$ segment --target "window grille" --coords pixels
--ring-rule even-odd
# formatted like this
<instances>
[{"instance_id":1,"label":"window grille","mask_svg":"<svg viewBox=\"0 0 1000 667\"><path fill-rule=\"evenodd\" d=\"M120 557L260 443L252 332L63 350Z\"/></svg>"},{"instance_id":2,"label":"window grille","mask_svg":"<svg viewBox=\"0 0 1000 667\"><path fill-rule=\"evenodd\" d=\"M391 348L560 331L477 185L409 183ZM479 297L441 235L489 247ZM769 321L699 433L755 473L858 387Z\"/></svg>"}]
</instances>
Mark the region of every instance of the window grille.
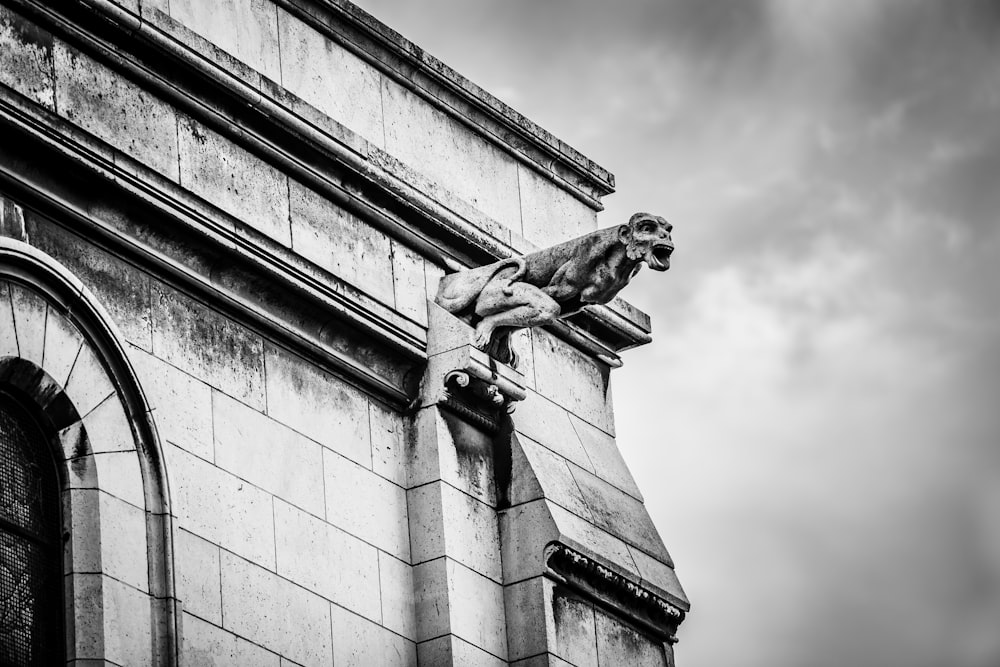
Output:
<instances>
[{"instance_id":1,"label":"window grille","mask_svg":"<svg viewBox=\"0 0 1000 667\"><path fill-rule=\"evenodd\" d=\"M31 417L9 396L0 393L0 666L56 665L64 662L65 636L63 630L63 583L60 532L60 495L55 465L43 434Z\"/></svg>"}]
</instances>

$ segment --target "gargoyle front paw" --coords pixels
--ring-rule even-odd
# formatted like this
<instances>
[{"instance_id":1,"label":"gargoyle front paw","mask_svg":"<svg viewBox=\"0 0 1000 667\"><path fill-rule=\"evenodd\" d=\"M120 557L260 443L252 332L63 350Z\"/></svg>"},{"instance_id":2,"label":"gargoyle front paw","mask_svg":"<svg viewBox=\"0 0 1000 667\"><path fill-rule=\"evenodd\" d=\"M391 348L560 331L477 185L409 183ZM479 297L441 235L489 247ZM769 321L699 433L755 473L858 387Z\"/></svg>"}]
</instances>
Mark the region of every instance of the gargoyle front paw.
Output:
<instances>
[{"instance_id":1,"label":"gargoyle front paw","mask_svg":"<svg viewBox=\"0 0 1000 667\"><path fill-rule=\"evenodd\" d=\"M474 334L472 339L472 343L477 349L484 350L489 345L491 338L491 333L477 329Z\"/></svg>"}]
</instances>

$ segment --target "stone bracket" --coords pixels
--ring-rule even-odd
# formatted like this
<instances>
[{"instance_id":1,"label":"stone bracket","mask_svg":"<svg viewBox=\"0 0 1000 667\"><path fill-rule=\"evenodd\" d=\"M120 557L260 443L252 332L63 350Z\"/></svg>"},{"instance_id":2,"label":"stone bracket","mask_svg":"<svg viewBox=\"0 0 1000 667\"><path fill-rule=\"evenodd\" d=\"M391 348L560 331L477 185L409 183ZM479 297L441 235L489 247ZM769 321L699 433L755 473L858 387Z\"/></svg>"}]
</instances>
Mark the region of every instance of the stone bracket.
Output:
<instances>
[{"instance_id":1,"label":"stone bracket","mask_svg":"<svg viewBox=\"0 0 1000 667\"><path fill-rule=\"evenodd\" d=\"M431 315L428 336L428 364L424 373L415 407L420 408L436 405L446 407L490 432L498 432L500 414L512 412L515 403L527 397L523 375L513 368L497 361L471 344L473 330L469 325L430 302Z\"/></svg>"}]
</instances>

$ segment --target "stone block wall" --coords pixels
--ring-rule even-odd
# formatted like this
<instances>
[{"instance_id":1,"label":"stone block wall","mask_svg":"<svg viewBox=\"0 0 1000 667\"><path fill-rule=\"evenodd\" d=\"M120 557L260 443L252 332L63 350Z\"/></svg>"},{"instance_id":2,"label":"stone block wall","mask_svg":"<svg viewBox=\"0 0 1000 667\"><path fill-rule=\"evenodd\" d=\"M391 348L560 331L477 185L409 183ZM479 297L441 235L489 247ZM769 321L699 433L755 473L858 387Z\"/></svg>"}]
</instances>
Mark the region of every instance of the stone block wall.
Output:
<instances>
[{"instance_id":1,"label":"stone block wall","mask_svg":"<svg viewBox=\"0 0 1000 667\"><path fill-rule=\"evenodd\" d=\"M688 605L667 554L615 442L609 365L595 350L612 350L649 339L644 317L623 304L616 312L619 339L609 343L599 327L570 336L555 328L516 335L519 369L496 370L524 386L516 411L483 422L442 401L421 401L427 388L444 383L435 360L468 346L468 334L430 301L443 272L567 239L595 228L600 197L614 187L611 175L343 0L72 0L58 6L36 0L0 0L0 186L0 254L30 247L100 305L125 361L111 362L106 347L77 344L82 335L24 294L30 278L0 262L0 325L23 321L14 346L0 339L0 363L33 363L70 397L98 451L100 478L73 496L109 540L104 553L78 572L73 609L109 609L102 646L71 650L70 659L107 659L107 664L388 665L569 665L672 664L672 632ZM112 621L124 620L142 638L114 646ZM163 470L162 507L152 503L153 470ZM74 377L98 377L117 362L110 380L82 386ZM132 394L115 379L124 373L137 385ZM95 545L81 542L74 557L78 563ZM87 594L88 575L107 583ZM98 400L117 390L123 405ZM126 556L146 549L143 562Z\"/></svg>"}]
</instances>

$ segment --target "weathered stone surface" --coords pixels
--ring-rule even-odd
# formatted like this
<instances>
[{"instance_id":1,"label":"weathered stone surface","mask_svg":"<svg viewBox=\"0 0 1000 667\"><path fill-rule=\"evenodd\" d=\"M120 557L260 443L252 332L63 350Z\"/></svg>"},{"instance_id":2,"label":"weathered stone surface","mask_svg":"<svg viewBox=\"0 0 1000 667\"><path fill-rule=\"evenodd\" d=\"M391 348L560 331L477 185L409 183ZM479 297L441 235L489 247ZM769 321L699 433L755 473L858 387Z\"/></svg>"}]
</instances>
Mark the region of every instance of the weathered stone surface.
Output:
<instances>
[{"instance_id":1,"label":"weathered stone surface","mask_svg":"<svg viewBox=\"0 0 1000 667\"><path fill-rule=\"evenodd\" d=\"M385 146L382 111L381 75L375 68L283 10L278 10L278 19L281 47L281 82L289 90L376 145Z\"/></svg>"},{"instance_id":2,"label":"weathered stone surface","mask_svg":"<svg viewBox=\"0 0 1000 667\"><path fill-rule=\"evenodd\" d=\"M90 441L92 453L115 452L123 452L135 449L135 442L128 418L117 395L110 395L84 417L83 423ZM69 388L74 389L74 376L71 375ZM69 391L67 392L72 399L75 395ZM78 366L74 368L74 375L79 365L78 359ZM78 411L80 403L76 403ZM81 349L81 358L84 353ZM85 345L83 349L89 349Z\"/></svg>"},{"instance_id":3,"label":"weathered stone surface","mask_svg":"<svg viewBox=\"0 0 1000 667\"><path fill-rule=\"evenodd\" d=\"M93 462L101 490L140 509L145 509L145 499L143 487L143 481L137 452L131 451L101 453L93 454Z\"/></svg>"},{"instance_id":4,"label":"weathered stone surface","mask_svg":"<svg viewBox=\"0 0 1000 667\"><path fill-rule=\"evenodd\" d=\"M382 92L385 123L385 147L387 151L431 178L439 181L446 187L508 228L521 231L521 220L518 199L517 164L512 157L429 104L412 92L385 77Z\"/></svg>"},{"instance_id":5,"label":"weathered stone surface","mask_svg":"<svg viewBox=\"0 0 1000 667\"><path fill-rule=\"evenodd\" d=\"M333 452L324 451L323 460L326 494L326 515L329 522L405 561L410 561L410 538L408 524L406 490L376 475L369 470Z\"/></svg>"},{"instance_id":6,"label":"weathered stone surface","mask_svg":"<svg viewBox=\"0 0 1000 667\"><path fill-rule=\"evenodd\" d=\"M212 401L216 465L244 479L286 501L318 516L324 516L323 448L317 443L235 400L217 392L213 392Z\"/></svg>"},{"instance_id":7,"label":"weathered stone surface","mask_svg":"<svg viewBox=\"0 0 1000 667\"><path fill-rule=\"evenodd\" d=\"M494 508L497 502L494 475L493 447L491 437L457 417L442 412L435 408L420 410L416 417L416 443L410 458L410 486L416 486L438 480L442 480Z\"/></svg>"},{"instance_id":8,"label":"weathered stone surface","mask_svg":"<svg viewBox=\"0 0 1000 667\"><path fill-rule=\"evenodd\" d=\"M261 645L306 667L330 665L332 660L330 605L325 599L234 555L224 552L221 557L223 614L225 628L257 644Z\"/></svg>"},{"instance_id":9,"label":"weathered stone surface","mask_svg":"<svg viewBox=\"0 0 1000 667\"><path fill-rule=\"evenodd\" d=\"M564 409L539 394L529 392L527 398L518 404L517 409L511 417L516 430L575 464L593 473L594 468Z\"/></svg>"},{"instance_id":10,"label":"weathered stone surface","mask_svg":"<svg viewBox=\"0 0 1000 667\"><path fill-rule=\"evenodd\" d=\"M424 272L424 259L417 253L406 246L393 239L391 244L392 254L392 271L394 290L395 306L397 311L423 325L427 325L427 305L426 280Z\"/></svg>"},{"instance_id":11,"label":"weathered stone surface","mask_svg":"<svg viewBox=\"0 0 1000 667\"><path fill-rule=\"evenodd\" d=\"M597 229L596 211L592 208L549 179L541 175L533 169L522 164L518 166L518 173L523 236L529 241L541 247L554 245Z\"/></svg>"},{"instance_id":12,"label":"weathered stone surface","mask_svg":"<svg viewBox=\"0 0 1000 667\"><path fill-rule=\"evenodd\" d=\"M334 637L333 648L333 664L339 667L416 667L417 663L416 647L413 642L390 631L385 628L337 606L333 605L331 609L332 632Z\"/></svg>"},{"instance_id":13,"label":"weathered stone surface","mask_svg":"<svg viewBox=\"0 0 1000 667\"><path fill-rule=\"evenodd\" d=\"M549 650L577 667L598 667L598 656L596 650L595 613L593 605L585 601L561 587L553 587L546 581L548 587L545 598L547 604L551 605L554 622L554 643Z\"/></svg>"},{"instance_id":14,"label":"weathered stone surface","mask_svg":"<svg viewBox=\"0 0 1000 667\"><path fill-rule=\"evenodd\" d=\"M376 621L381 621L378 560L376 549L347 533L276 498L274 506L276 534L277 564L278 573L334 602Z\"/></svg>"},{"instance_id":15,"label":"weathered stone surface","mask_svg":"<svg viewBox=\"0 0 1000 667\"><path fill-rule=\"evenodd\" d=\"M182 665L186 667L217 665L243 665L257 667L280 667L280 660L279 656L197 617L186 613L183 618L184 642Z\"/></svg>"},{"instance_id":16,"label":"weathered stone surface","mask_svg":"<svg viewBox=\"0 0 1000 667\"><path fill-rule=\"evenodd\" d=\"M432 639L449 632L501 659L506 659L507 648L502 586L446 557L414 566L417 618L417 640Z\"/></svg>"},{"instance_id":17,"label":"weathered stone surface","mask_svg":"<svg viewBox=\"0 0 1000 667\"><path fill-rule=\"evenodd\" d=\"M595 524L610 533L668 563L672 562L644 504L585 470L576 469L573 473L587 503Z\"/></svg>"},{"instance_id":18,"label":"weathered stone surface","mask_svg":"<svg viewBox=\"0 0 1000 667\"><path fill-rule=\"evenodd\" d=\"M180 181L182 185L263 234L286 246L291 245L289 218L288 183L285 174L193 119L179 117Z\"/></svg>"},{"instance_id":19,"label":"weathered stone surface","mask_svg":"<svg viewBox=\"0 0 1000 667\"><path fill-rule=\"evenodd\" d=\"M554 623L549 602L551 595L547 596L546 587L552 588L542 575L527 579L504 587L505 611L507 622L508 656L511 662L547 651L549 637L554 636Z\"/></svg>"},{"instance_id":20,"label":"weathered stone surface","mask_svg":"<svg viewBox=\"0 0 1000 667\"><path fill-rule=\"evenodd\" d=\"M194 0L170 0L169 7L171 16L274 81L280 81L279 46L277 31L277 9L274 4L265 0L219 0L210 4Z\"/></svg>"},{"instance_id":21,"label":"weathered stone surface","mask_svg":"<svg viewBox=\"0 0 1000 667\"><path fill-rule=\"evenodd\" d=\"M158 358L132 346L129 351L143 390L150 405L151 413L161 439L169 442L205 460L213 460L214 454L212 412L212 391L211 387Z\"/></svg>"},{"instance_id":22,"label":"weathered stone surface","mask_svg":"<svg viewBox=\"0 0 1000 667\"><path fill-rule=\"evenodd\" d=\"M414 527L412 535L413 561L417 563L447 555L482 575L500 583L502 576L500 558L499 529L494 509L478 500L442 482L435 482L410 490L407 495L410 508L416 515L411 523Z\"/></svg>"},{"instance_id":23,"label":"weathered stone surface","mask_svg":"<svg viewBox=\"0 0 1000 667\"><path fill-rule=\"evenodd\" d=\"M267 403L269 416L293 428L333 450L366 467L371 467L371 450L368 420L357 415L367 415L367 399L361 392L284 349L268 344L265 350L267 370Z\"/></svg>"},{"instance_id":24,"label":"weathered stone surface","mask_svg":"<svg viewBox=\"0 0 1000 667\"><path fill-rule=\"evenodd\" d=\"M397 412L370 399L369 404L372 456L372 468L375 473L404 488L408 487L407 444L407 426L405 418Z\"/></svg>"},{"instance_id":25,"label":"weathered stone surface","mask_svg":"<svg viewBox=\"0 0 1000 667\"><path fill-rule=\"evenodd\" d=\"M571 471L571 467L575 467L563 458L523 435L515 435L512 444L512 468L509 500L511 505L517 505L543 497L588 520L591 520L591 513Z\"/></svg>"},{"instance_id":26,"label":"weathered stone surface","mask_svg":"<svg viewBox=\"0 0 1000 667\"><path fill-rule=\"evenodd\" d=\"M10 297L10 284L2 280L0 284L0 356L19 356L17 338L12 305ZM65 384L65 375L64 375L60 384Z\"/></svg>"},{"instance_id":27,"label":"weathered stone surface","mask_svg":"<svg viewBox=\"0 0 1000 667\"><path fill-rule=\"evenodd\" d=\"M44 355L45 370L61 388L65 386L71 369L79 352L83 339L82 335L72 323L55 308L49 308L45 330ZM0 293L0 321L3 317L2 310L3 295ZM0 337L5 336L0 328ZM10 343L17 343L12 337ZM4 353L0 349L0 357Z\"/></svg>"},{"instance_id":28,"label":"weathered stone surface","mask_svg":"<svg viewBox=\"0 0 1000 667\"><path fill-rule=\"evenodd\" d=\"M300 254L388 305L393 305L393 265L389 237L345 210L333 204L314 191L292 180L290 190L292 248Z\"/></svg>"},{"instance_id":29,"label":"weathered stone surface","mask_svg":"<svg viewBox=\"0 0 1000 667\"><path fill-rule=\"evenodd\" d=\"M640 501L643 497L618 447L614 437L570 413L570 420L590 460L594 466L594 472L601 478Z\"/></svg>"},{"instance_id":30,"label":"weathered stone surface","mask_svg":"<svg viewBox=\"0 0 1000 667\"><path fill-rule=\"evenodd\" d=\"M217 546L185 530L176 530L174 543L175 555L175 578L177 594L185 610L217 625L222 623L222 610L220 574L220 551Z\"/></svg>"},{"instance_id":31,"label":"weathered stone surface","mask_svg":"<svg viewBox=\"0 0 1000 667\"><path fill-rule=\"evenodd\" d=\"M467 667L504 667L508 663L452 634L448 634L422 643L417 646L417 653L420 665Z\"/></svg>"},{"instance_id":32,"label":"weathered stone surface","mask_svg":"<svg viewBox=\"0 0 1000 667\"><path fill-rule=\"evenodd\" d=\"M150 596L105 575L103 579L104 637L104 656L107 660L119 665L142 665L150 662L152 652Z\"/></svg>"},{"instance_id":33,"label":"weathered stone surface","mask_svg":"<svg viewBox=\"0 0 1000 667\"><path fill-rule=\"evenodd\" d=\"M402 636L412 640L416 639L416 624L412 566L381 551L378 553L381 595L382 625Z\"/></svg>"},{"instance_id":34,"label":"weathered stone surface","mask_svg":"<svg viewBox=\"0 0 1000 667\"><path fill-rule=\"evenodd\" d=\"M100 541L102 572L137 589L148 592L148 569L146 558L136 558L137 554L146 555L146 533L145 514L143 510L107 494L102 492L99 495L100 523L102 527Z\"/></svg>"},{"instance_id":35,"label":"weathered stone surface","mask_svg":"<svg viewBox=\"0 0 1000 667\"><path fill-rule=\"evenodd\" d=\"M264 410L264 359L263 342L259 336L204 305L159 282L154 282L152 286L153 314L153 352L159 357L228 394L259 410Z\"/></svg>"},{"instance_id":36,"label":"weathered stone surface","mask_svg":"<svg viewBox=\"0 0 1000 667\"><path fill-rule=\"evenodd\" d=\"M80 574L73 577L73 621L75 633L75 642L69 647L69 653L79 660L103 657L104 629L104 614L102 588L103 574ZM98 663L103 667L105 662Z\"/></svg>"},{"instance_id":37,"label":"weathered stone surface","mask_svg":"<svg viewBox=\"0 0 1000 667\"><path fill-rule=\"evenodd\" d=\"M21 285L11 284L9 289L17 335L17 343L20 350L20 356L41 367L43 366L44 337L48 306L45 300L35 292Z\"/></svg>"},{"instance_id":38,"label":"weathered stone surface","mask_svg":"<svg viewBox=\"0 0 1000 667\"><path fill-rule=\"evenodd\" d=\"M56 108L59 114L175 182L178 178L177 120L174 110L167 104L98 62L60 41L56 41L53 50L56 75Z\"/></svg>"},{"instance_id":39,"label":"weathered stone surface","mask_svg":"<svg viewBox=\"0 0 1000 667\"><path fill-rule=\"evenodd\" d=\"M511 667L577 667L551 654L546 653L510 663Z\"/></svg>"},{"instance_id":40,"label":"weathered stone surface","mask_svg":"<svg viewBox=\"0 0 1000 667\"><path fill-rule=\"evenodd\" d=\"M166 449L174 512L178 520L178 526L187 529L212 542L273 570L275 566L274 526L271 496L248 483L178 448L168 445Z\"/></svg>"},{"instance_id":41,"label":"weathered stone surface","mask_svg":"<svg viewBox=\"0 0 1000 667\"><path fill-rule=\"evenodd\" d=\"M688 602L687 597L672 566L668 563L657 559L634 547L629 546L628 550L642 578L644 585L654 591L667 594L667 599L671 596L684 603Z\"/></svg>"},{"instance_id":42,"label":"weathered stone surface","mask_svg":"<svg viewBox=\"0 0 1000 667\"><path fill-rule=\"evenodd\" d=\"M662 644L656 643L647 638L634 629L600 610L595 610L597 639L597 649L600 667L617 667L624 665L639 667L664 667L668 665Z\"/></svg>"},{"instance_id":43,"label":"weathered stone surface","mask_svg":"<svg viewBox=\"0 0 1000 667\"><path fill-rule=\"evenodd\" d=\"M0 81L32 100L52 110L54 103L54 92L52 66L52 52L53 38L51 34L6 7L0 7Z\"/></svg>"},{"instance_id":44,"label":"weathered stone surface","mask_svg":"<svg viewBox=\"0 0 1000 667\"><path fill-rule=\"evenodd\" d=\"M150 279L146 273L63 227L27 212L26 219L32 244L56 259L81 280L107 310L122 333L128 341L148 352L151 348Z\"/></svg>"},{"instance_id":45,"label":"weathered stone surface","mask_svg":"<svg viewBox=\"0 0 1000 667\"><path fill-rule=\"evenodd\" d=\"M70 489L70 505L67 519L71 527L70 536L70 549L69 558L64 559L63 567L64 573L92 573L101 571L101 546L99 540L93 539L93 528L100 525L100 491L94 488Z\"/></svg>"},{"instance_id":46,"label":"weathered stone surface","mask_svg":"<svg viewBox=\"0 0 1000 667\"><path fill-rule=\"evenodd\" d=\"M538 392L590 423L613 435L614 429L608 367L601 366L594 360L545 331L535 329L533 333L533 343L536 383Z\"/></svg>"}]
</instances>

